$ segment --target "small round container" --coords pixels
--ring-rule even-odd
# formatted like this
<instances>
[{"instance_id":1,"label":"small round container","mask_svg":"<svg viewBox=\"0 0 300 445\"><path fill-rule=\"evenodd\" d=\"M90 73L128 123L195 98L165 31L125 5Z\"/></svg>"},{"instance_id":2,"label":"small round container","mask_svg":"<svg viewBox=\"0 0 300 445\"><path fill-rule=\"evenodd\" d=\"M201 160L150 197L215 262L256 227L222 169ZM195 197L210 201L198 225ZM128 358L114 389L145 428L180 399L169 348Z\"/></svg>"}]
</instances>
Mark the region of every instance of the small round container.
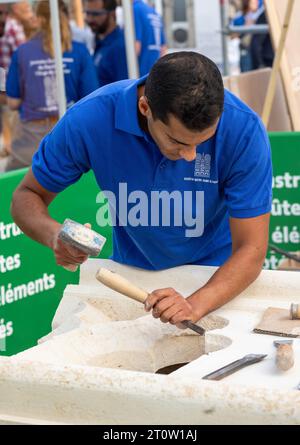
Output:
<instances>
[{"instance_id":1,"label":"small round container","mask_svg":"<svg viewBox=\"0 0 300 445\"><path fill-rule=\"evenodd\" d=\"M290 309L290 318L293 319L300 319L300 305L298 304L296 304L292 303Z\"/></svg>"}]
</instances>

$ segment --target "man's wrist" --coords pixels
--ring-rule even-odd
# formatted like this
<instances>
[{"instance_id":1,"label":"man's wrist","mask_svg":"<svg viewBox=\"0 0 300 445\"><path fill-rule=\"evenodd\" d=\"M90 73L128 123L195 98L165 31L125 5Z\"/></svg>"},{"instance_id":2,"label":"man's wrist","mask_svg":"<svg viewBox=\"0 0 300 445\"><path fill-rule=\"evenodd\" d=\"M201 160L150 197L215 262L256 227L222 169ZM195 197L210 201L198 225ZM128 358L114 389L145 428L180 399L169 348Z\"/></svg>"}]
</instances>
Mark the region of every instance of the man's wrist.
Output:
<instances>
[{"instance_id":1,"label":"man's wrist","mask_svg":"<svg viewBox=\"0 0 300 445\"><path fill-rule=\"evenodd\" d=\"M45 244L50 248L53 250L54 250L55 246L56 246L58 234L60 230L61 226L61 224L54 220L51 221L50 229L48 233L50 233L50 236L47 237Z\"/></svg>"},{"instance_id":2,"label":"man's wrist","mask_svg":"<svg viewBox=\"0 0 300 445\"><path fill-rule=\"evenodd\" d=\"M210 296L206 295L205 289L200 289L188 297L187 300L191 305L193 309L193 313L195 317L194 321L198 321L210 312L211 310L208 303L209 303L209 297Z\"/></svg>"}]
</instances>

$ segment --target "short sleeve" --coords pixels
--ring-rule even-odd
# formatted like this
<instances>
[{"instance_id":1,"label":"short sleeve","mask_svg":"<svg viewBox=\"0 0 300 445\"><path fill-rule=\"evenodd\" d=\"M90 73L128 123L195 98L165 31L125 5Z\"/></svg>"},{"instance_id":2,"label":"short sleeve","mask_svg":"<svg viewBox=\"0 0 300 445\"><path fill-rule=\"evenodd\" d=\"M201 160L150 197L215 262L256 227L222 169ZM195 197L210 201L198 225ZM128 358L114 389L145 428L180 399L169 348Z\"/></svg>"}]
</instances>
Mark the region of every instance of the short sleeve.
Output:
<instances>
[{"instance_id":1,"label":"short sleeve","mask_svg":"<svg viewBox=\"0 0 300 445\"><path fill-rule=\"evenodd\" d=\"M255 217L270 212L272 203L272 171L271 150L269 140L265 129L259 120L252 131L247 130L247 134L237 148L235 152L235 159L232 163L230 171L226 180L224 189L226 201L230 217L238 218L248 218Z\"/></svg>"},{"instance_id":2,"label":"short sleeve","mask_svg":"<svg viewBox=\"0 0 300 445\"><path fill-rule=\"evenodd\" d=\"M82 43L81 54L81 66L80 81L79 94L79 98L82 98L99 88L99 84L95 67L92 58L89 53L86 47Z\"/></svg>"},{"instance_id":3,"label":"short sleeve","mask_svg":"<svg viewBox=\"0 0 300 445\"><path fill-rule=\"evenodd\" d=\"M80 179L81 175L90 169L90 163L88 153L81 133L78 129L79 125L74 121L70 122L70 114L72 111L71 109L58 123L46 137L41 142L39 148L33 157L32 164L32 171L37 181L46 189L52 192L57 193L63 190Z\"/></svg>"},{"instance_id":4,"label":"short sleeve","mask_svg":"<svg viewBox=\"0 0 300 445\"><path fill-rule=\"evenodd\" d=\"M20 77L19 67L18 62L18 51L15 51L13 54L7 77L6 86L6 93L8 97L15 98L21 98Z\"/></svg>"}]
</instances>

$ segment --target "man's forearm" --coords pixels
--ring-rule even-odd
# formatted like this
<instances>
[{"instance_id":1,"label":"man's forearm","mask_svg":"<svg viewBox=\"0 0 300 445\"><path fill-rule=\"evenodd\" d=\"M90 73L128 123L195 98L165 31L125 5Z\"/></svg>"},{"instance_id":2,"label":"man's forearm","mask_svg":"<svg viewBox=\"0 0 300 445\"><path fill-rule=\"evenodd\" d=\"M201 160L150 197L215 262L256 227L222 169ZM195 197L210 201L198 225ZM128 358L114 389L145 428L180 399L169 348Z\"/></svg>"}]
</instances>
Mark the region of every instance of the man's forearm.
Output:
<instances>
[{"instance_id":1,"label":"man's forearm","mask_svg":"<svg viewBox=\"0 0 300 445\"><path fill-rule=\"evenodd\" d=\"M235 251L225 264L221 266L206 284L187 299L192 305L198 320L210 312L223 305L238 295L250 285L258 276L262 268L266 252L258 251L254 246L246 245Z\"/></svg>"},{"instance_id":2,"label":"man's forearm","mask_svg":"<svg viewBox=\"0 0 300 445\"><path fill-rule=\"evenodd\" d=\"M11 208L11 212L14 220L24 233L38 242L52 248L55 235L59 229L60 225L58 222L51 218L48 212L47 206L41 197L32 191L27 189L18 190L14 195Z\"/></svg>"}]
</instances>

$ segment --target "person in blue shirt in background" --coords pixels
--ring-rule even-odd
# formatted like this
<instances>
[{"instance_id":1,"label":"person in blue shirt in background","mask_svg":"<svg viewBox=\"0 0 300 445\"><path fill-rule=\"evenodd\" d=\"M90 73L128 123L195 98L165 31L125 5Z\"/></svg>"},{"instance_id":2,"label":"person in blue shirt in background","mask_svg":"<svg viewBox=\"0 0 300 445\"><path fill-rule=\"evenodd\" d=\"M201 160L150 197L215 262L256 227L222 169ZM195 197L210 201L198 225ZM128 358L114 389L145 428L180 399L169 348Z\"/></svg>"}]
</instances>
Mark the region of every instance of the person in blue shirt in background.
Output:
<instances>
[{"instance_id":1,"label":"person in blue shirt in background","mask_svg":"<svg viewBox=\"0 0 300 445\"><path fill-rule=\"evenodd\" d=\"M93 32L95 36L94 62L96 69L100 86L103 86L110 83L128 78L125 42L124 33L122 29L116 24L116 9L118 5L116 0L86 0L84 3L84 10L86 22Z\"/></svg>"},{"instance_id":2,"label":"person in blue shirt in background","mask_svg":"<svg viewBox=\"0 0 300 445\"><path fill-rule=\"evenodd\" d=\"M95 35L95 39L94 62L98 75L100 86L128 78L128 73L124 32L117 24L116 19L116 10L119 3L115 0L85 0L84 5L85 19ZM141 1L133 1L133 9L136 38L136 51L138 58L140 75L142 76L148 73L157 59L166 53L165 39L162 20L153 8Z\"/></svg>"},{"instance_id":3,"label":"person in blue shirt in background","mask_svg":"<svg viewBox=\"0 0 300 445\"><path fill-rule=\"evenodd\" d=\"M133 8L136 39L136 51L139 62L140 76L143 76L149 72L156 61L162 56L166 54L167 50L166 42L162 18L156 11L142 0L133 0Z\"/></svg>"},{"instance_id":4,"label":"person in blue shirt in background","mask_svg":"<svg viewBox=\"0 0 300 445\"><path fill-rule=\"evenodd\" d=\"M101 88L73 106L43 140L33 159L32 167L14 193L11 211L16 224L30 237L52 249L58 264L65 266L80 264L88 258L84 253L63 243L57 238L62 225L49 215L47 207L60 192L77 181L85 173L92 169L99 186L109 201L113 226L113 252L112 259L120 263L151 270L159 270L186 264L220 266L208 282L186 298L172 288L154 290L147 299L145 310L153 309L152 315L172 324L179 324L184 320L196 321L235 297L257 278L263 266L268 244L269 219L272 202L272 171L270 146L267 133L259 116L239 99L224 88L221 74L214 62L199 53L182 51L166 55L158 60L148 75L136 80L123 80ZM105 205L99 209L106 213L108 209ZM195 274L195 289L197 289L197 278Z\"/></svg>"},{"instance_id":5,"label":"person in blue shirt in background","mask_svg":"<svg viewBox=\"0 0 300 445\"><path fill-rule=\"evenodd\" d=\"M254 25L256 21L264 7L261 0L242 0L241 5L241 10L236 16L231 23L235 26L241 26ZM251 46L252 34L240 34L240 68L241 72L245 72L253 70L253 64L251 51L250 46Z\"/></svg>"},{"instance_id":6,"label":"person in blue shirt in background","mask_svg":"<svg viewBox=\"0 0 300 445\"><path fill-rule=\"evenodd\" d=\"M271 39L270 33L269 32L265 34L253 34L250 48L252 57L253 69L260 69L273 66L274 56L275 56L273 46ZM260 13L257 19L255 24L259 25L263 25L268 23L267 17L266 13L265 8L261 8Z\"/></svg>"},{"instance_id":7,"label":"person in blue shirt in background","mask_svg":"<svg viewBox=\"0 0 300 445\"><path fill-rule=\"evenodd\" d=\"M25 167L31 164L31 159L41 140L50 130L58 120L58 110L54 56L51 27L49 2L41 1L37 6L36 14L38 18L40 31L30 40L18 48L13 55L7 78L6 89L8 106L14 110L20 110L20 120L15 131L12 143L12 153L6 167L6 171ZM98 82L94 66L90 55L84 44L71 41L71 33L68 22L68 18L65 12L66 5L60 0L59 7L62 42L66 98L68 107L98 88Z\"/></svg>"}]
</instances>

